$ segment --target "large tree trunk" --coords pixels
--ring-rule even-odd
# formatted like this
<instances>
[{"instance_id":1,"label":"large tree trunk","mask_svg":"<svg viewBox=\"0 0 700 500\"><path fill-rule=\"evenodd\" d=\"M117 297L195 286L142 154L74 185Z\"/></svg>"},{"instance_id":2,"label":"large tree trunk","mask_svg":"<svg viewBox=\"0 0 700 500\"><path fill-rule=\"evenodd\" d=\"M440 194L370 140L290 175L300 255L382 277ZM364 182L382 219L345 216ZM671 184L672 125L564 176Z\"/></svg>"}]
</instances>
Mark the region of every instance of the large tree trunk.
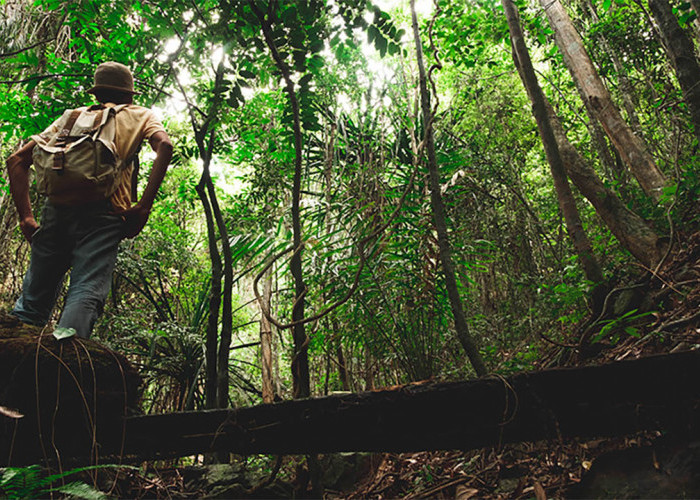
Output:
<instances>
[{"instance_id":1,"label":"large tree trunk","mask_svg":"<svg viewBox=\"0 0 700 500\"><path fill-rule=\"evenodd\" d=\"M551 139L555 140L557 152L563 168L580 191L594 207L597 213L621 244L625 248L642 263L651 268L660 260L664 247L663 241L659 237L641 218L627 208L620 198L610 189L606 187L592 168L568 140L559 120L539 87L523 38L515 7L508 1L507 15L513 16L508 21L518 66L523 65L519 70L524 82L529 77L528 92L533 100L533 109L540 114L543 110L548 118L541 118L546 122L552 133ZM542 109L535 105L533 95L542 101Z\"/></svg>"},{"instance_id":2,"label":"large tree trunk","mask_svg":"<svg viewBox=\"0 0 700 500\"><path fill-rule=\"evenodd\" d=\"M635 134L641 137L642 131L640 122L636 112L636 103L638 102L633 93L633 86L628 76L624 66L617 52L611 48L603 30L596 31L596 38L599 42L612 63L619 82L618 90L622 99L622 103L631 127ZM593 22L600 23L596 9L591 0L584 0L585 9L590 15ZM618 7L613 3L611 9Z\"/></svg>"},{"instance_id":3,"label":"large tree trunk","mask_svg":"<svg viewBox=\"0 0 700 500\"><path fill-rule=\"evenodd\" d=\"M75 457L81 457L85 463L102 463L102 452L107 449L119 452L123 444L124 418L129 414L137 413L141 379L137 371L123 356L94 341L75 337L56 341L49 329L23 324L14 317L0 313L0 467L44 461L69 466Z\"/></svg>"},{"instance_id":4,"label":"large tree trunk","mask_svg":"<svg viewBox=\"0 0 700 500\"><path fill-rule=\"evenodd\" d=\"M680 26L668 0L649 0L649 6L656 21L667 52L675 70L677 78L681 88L684 100L690 112L691 122L694 128L695 137L700 141L700 65L697 60L692 42Z\"/></svg>"},{"instance_id":5,"label":"large tree trunk","mask_svg":"<svg viewBox=\"0 0 700 500\"><path fill-rule=\"evenodd\" d=\"M614 146L646 194L657 201L661 198L666 179L647 150L644 143L623 119L609 92L605 87L586 51L582 41L562 4L557 0L540 0L555 34L556 42L563 56L565 63L582 93L582 99L589 101L594 112Z\"/></svg>"},{"instance_id":6,"label":"large tree trunk","mask_svg":"<svg viewBox=\"0 0 700 500\"><path fill-rule=\"evenodd\" d=\"M623 247L629 251L635 258L648 267L653 267L661 258L665 250L666 244L642 218L630 210L611 188L606 187L595 171L568 140L561 124L549 103L547 107L554 133L567 174L579 190L593 206L596 212Z\"/></svg>"},{"instance_id":7,"label":"large tree trunk","mask_svg":"<svg viewBox=\"0 0 700 500\"><path fill-rule=\"evenodd\" d=\"M689 351L595 366L556 369L519 374L504 378L489 377L476 380L436 384L411 384L401 388L276 403L247 408L146 416L127 419L126 453L150 457L184 456L209 450L222 450L247 455L258 453L297 454L315 452L369 451L398 452L449 449L466 450L515 442L576 437L623 436L644 430L697 431L700 403L700 351Z\"/></svg>"},{"instance_id":8,"label":"large tree trunk","mask_svg":"<svg viewBox=\"0 0 700 500\"><path fill-rule=\"evenodd\" d=\"M422 43L420 37L415 9L415 0L411 0L411 11L413 32L416 49L423 120L425 128L425 140L427 153L430 184L431 206L437 234L441 262L458 338L464 349L477 375L485 375L487 370L476 343L468 329L456 280L447 230L444 204L441 195L441 188L433 136L432 117L430 102L430 96L427 85L427 78L423 58Z\"/></svg>"},{"instance_id":9,"label":"large tree trunk","mask_svg":"<svg viewBox=\"0 0 700 500\"><path fill-rule=\"evenodd\" d=\"M502 0L509 28L513 50L514 61L524 85L532 102L534 114L550 168L560 208L566 223L567 229L584 272L586 279L598 285L602 284L603 276L600 267L593 253L591 245L585 232L568 182L563 163L546 108L545 99L538 82L523 36L517 11L511 0ZM602 305L602 289L598 288L593 295L594 309L598 310Z\"/></svg>"}]
</instances>

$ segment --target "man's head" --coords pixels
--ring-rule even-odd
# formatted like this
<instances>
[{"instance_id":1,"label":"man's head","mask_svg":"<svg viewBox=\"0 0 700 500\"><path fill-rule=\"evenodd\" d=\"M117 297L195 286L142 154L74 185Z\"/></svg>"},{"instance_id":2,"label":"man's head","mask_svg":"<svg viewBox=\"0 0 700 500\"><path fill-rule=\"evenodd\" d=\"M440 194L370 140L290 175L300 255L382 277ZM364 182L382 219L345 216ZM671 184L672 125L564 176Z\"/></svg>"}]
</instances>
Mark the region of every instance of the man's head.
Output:
<instances>
[{"instance_id":1,"label":"man's head","mask_svg":"<svg viewBox=\"0 0 700 500\"><path fill-rule=\"evenodd\" d=\"M94 86L86 92L94 94L97 101L101 103L112 102L116 104L127 104L133 102L133 95L139 93L134 90L134 84L133 77L129 68L122 64L115 62L106 62L99 65L95 71L94 78Z\"/></svg>"}]
</instances>

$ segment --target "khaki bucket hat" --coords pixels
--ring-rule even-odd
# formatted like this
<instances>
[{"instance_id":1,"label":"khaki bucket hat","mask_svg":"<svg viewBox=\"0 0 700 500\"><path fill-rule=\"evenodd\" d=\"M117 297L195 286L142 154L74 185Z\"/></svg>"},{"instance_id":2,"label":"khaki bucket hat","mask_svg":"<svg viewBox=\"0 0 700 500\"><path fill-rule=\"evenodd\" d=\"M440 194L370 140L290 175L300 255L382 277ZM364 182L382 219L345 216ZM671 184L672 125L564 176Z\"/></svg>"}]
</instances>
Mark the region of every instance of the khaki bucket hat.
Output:
<instances>
[{"instance_id":1,"label":"khaki bucket hat","mask_svg":"<svg viewBox=\"0 0 700 500\"><path fill-rule=\"evenodd\" d=\"M86 92L93 93L99 89L105 89L116 90L133 94L140 94L134 90L134 82L132 74L128 67L118 62L104 62L97 67L94 74L94 85Z\"/></svg>"}]
</instances>

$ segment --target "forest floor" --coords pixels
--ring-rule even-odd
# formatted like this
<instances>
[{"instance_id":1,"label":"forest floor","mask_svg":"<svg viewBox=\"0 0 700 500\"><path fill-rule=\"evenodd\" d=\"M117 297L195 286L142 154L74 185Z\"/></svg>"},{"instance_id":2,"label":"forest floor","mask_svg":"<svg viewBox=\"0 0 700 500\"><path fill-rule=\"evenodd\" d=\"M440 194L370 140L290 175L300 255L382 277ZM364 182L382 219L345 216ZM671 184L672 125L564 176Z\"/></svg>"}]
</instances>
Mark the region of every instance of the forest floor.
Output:
<instances>
[{"instance_id":1,"label":"forest floor","mask_svg":"<svg viewBox=\"0 0 700 500\"><path fill-rule=\"evenodd\" d=\"M670 477L672 467L677 473L680 461L694 469L683 473L697 474L698 457L678 450L679 445L657 431L608 439L579 439L526 443L466 452L431 452L385 455L372 478L345 498L489 498L502 499L507 498L628 497L674 497L674 484L661 484ZM534 369L542 369L554 366L575 366L606 363L661 353L700 348L700 232L689 237L687 246L670 255L657 272L657 279L643 281L642 293L635 293L635 285L620 286L609 294L608 309L627 292L633 294L626 299L631 303L649 301L656 307L645 316L636 312L628 315L629 320L609 328L605 337L600 339L583 356L575 344L588 327L583 326L566 341L544 341L549 345ZM595 471L594 464L600 456L600 466ZM660 463L662 455L666 460L672 464ZM693 477L693 486L697 487L698 479Z\"/></svg>"},{"instance_id":2,"label":"forest floor","mask_svg":"<svg viewBox=\"0 0 700 500\"><path fill-rule=\"evenodd\" d=\"M349 489L326 484L325 498L456 498L462 500L472 498L512 499L516 498L625 497L682 497L691 492L700 493L700 459L696 444L680 443L658 432L648 432L605 439L562 439L467 451L440 451L415 453L355 454L369 457ZM610 293L605 307L628 309L624 321L601 321L589 331L583 326L563 340L541 339L543 356L532 369L600 364L649 355L698 348L700 341L700 232L685 240L689 243L669 256L651 280L639 277L641 285L621 285ZM152 498L194 498L204 495L227 499L226 491L209 489L200 481L188 480L183 468L169 466L156 473L131 475L129 495ZM268 457L264 467L258 469L257 478L247 480L246 487L228 491L228 495L244 497L307 497L309 484L303 457L285 457L274 485L278 488L252 491L249 484L261 483L270 472L273 458ZM578 348L578 339L585 334L594 339L593 348L584 350ZM238 469L250 459L237 456ZM644 301L653 305L642 315ZM601 337L601 325L610 325Z\"/></svg>"}]
</instances>

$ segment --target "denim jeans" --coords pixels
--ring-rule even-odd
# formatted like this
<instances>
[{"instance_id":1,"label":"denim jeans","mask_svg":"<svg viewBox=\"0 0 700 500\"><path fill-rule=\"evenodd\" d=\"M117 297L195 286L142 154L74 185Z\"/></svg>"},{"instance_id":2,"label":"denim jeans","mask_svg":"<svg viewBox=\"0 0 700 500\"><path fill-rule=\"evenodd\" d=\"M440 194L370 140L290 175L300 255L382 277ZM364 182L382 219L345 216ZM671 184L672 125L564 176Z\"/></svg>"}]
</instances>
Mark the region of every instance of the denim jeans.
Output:
<instances>
[{"instance_id":1,"label":"denim jeans","mask_svg":"<svg viewBox=\"0 0 700 500\"><path fill-rule=\"evenodd\" d=\"M88 339L96 320L101 313L110 288L112 275L123 230L123 221L121 217L109 214L113 207L108 200L76 206L54 206L48 202L44 205L40 227L33 236L29 268L24 278L22 292L12 313L24 322L41 326L46 324L57 299L65 273L71 269L68 289L64 308L58 324L59 328L74 328L78 336Z\"/></svg>"}]
</instances>

